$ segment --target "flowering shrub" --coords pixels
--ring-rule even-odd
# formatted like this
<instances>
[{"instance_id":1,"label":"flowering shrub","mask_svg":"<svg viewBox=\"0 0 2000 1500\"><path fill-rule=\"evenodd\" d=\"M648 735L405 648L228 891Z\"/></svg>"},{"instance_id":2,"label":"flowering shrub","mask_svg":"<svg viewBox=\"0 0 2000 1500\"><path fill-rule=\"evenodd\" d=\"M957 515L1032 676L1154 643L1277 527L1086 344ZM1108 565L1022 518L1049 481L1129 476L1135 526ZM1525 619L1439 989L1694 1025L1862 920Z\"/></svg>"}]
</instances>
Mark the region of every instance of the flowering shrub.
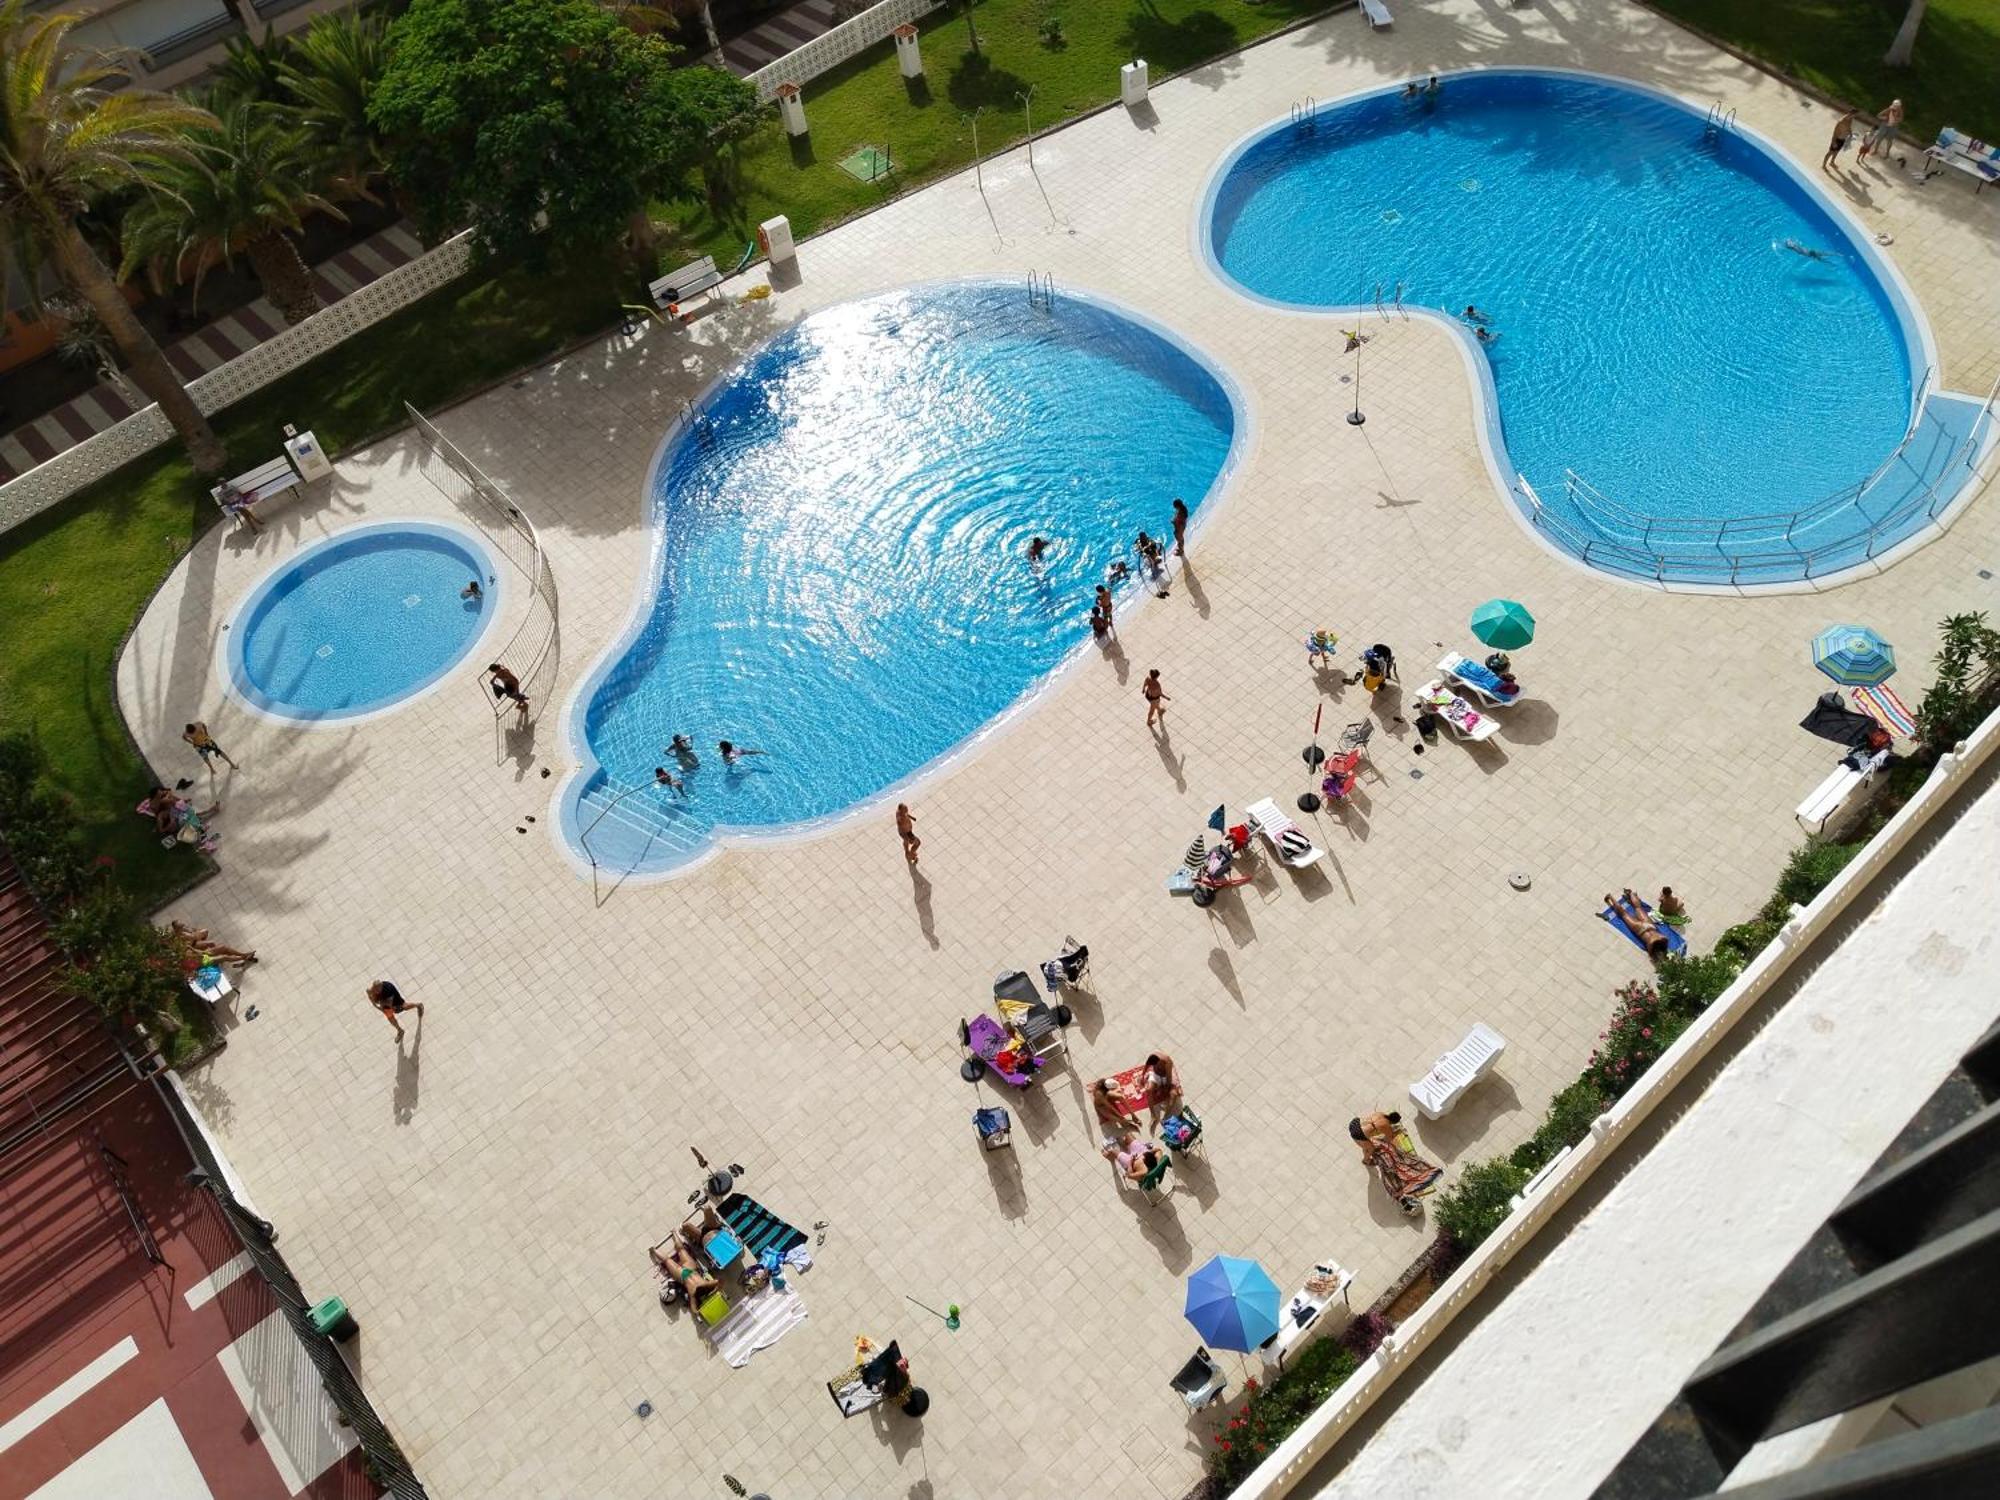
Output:
<instances>
[{"instance_id":1,"label":"flowering shrub","mask_svg":"<svg viewBox=\"0 0 2000 1500\"><path fill-rule=\"evenodd\" d=\"M1207 1466L1224 1494L1235 1487L1350 1376L1360 1363L1340 1339L1320 1338L1307 1345L1269 1385L1253 1378L1246 1381L1243 1400L1212 1437Z\"/></svg>"},{"instance_id":2,"label":"flowering shrub","mask_svg":"<svg viewBox=\"0 0 2000 1500\"><path fill-rule=\"evenodd\" d=\"M1620 1002L1587 1065L1584 1076L1590 1079L1607 1101L1615 1101L1627 1091L1693 1019L1685 1010L1665 1004L1652 985L1634 981L1615 992Z\"/></svg>"}]
</instances>

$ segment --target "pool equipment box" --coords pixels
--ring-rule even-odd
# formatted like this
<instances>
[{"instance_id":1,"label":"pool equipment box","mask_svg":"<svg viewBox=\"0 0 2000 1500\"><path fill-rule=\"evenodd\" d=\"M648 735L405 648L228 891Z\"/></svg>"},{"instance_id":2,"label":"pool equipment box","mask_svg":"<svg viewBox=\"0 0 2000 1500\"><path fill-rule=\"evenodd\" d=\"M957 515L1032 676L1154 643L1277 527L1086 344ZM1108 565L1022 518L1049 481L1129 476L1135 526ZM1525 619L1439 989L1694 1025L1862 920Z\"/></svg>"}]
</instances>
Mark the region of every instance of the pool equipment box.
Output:
<instances>
[{"instance_id":1,"label":"pool equipment box","mask_svg":"<svg viewBox=\"0 0 2000 1500\"><path fill-rule=\"evenodd\" d=\"M1120 70L1121 101L1128 109L1144 103L1148 100L1148 65L1144 59L1136 58L1131 62L1122 66Z\"/></svg>"},{"instance_id":2,"label":"pool equipment box","mask_svg":"<svg viewBox=\"0 0 2000 1500\"><path fill-rule=\"evenodd\" d=\"M774 263L792 260L796 256L792 234L787 216L780 215L762 222L758 227L758 242L769 260Z\"/></svg>"},{"instance_id":3,"label":"pool equipment box","mask_svg":"<svg viewBox=\"0 0 2000 1500\"><path fill-rule=\"evenodd\" d=\"M302 480L309 482L332 476L333 467L312 431L298 432L288 426L286 430L285 451Z\"/></svg>"}]
</instances>

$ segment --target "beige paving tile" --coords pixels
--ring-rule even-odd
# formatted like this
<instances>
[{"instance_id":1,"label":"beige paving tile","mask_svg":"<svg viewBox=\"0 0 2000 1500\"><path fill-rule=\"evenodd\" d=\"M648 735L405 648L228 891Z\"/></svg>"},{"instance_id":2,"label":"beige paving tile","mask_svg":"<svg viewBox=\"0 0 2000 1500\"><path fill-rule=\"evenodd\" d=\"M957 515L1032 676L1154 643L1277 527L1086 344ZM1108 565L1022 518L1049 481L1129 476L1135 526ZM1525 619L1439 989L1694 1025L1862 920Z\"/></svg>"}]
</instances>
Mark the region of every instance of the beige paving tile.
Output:
<instances>
[{"instance_id":1,"label":"beige paving tile","mask_svg":"<svg viewBox=\"0 0 2000 1500\"><path fill-rule=\"evenodd\" d=\"M1176 697L1165 756L1109 662L1083 660L1003 733L918 790L930 896L919 910L886 818L724 855L686 877L593 899L548 838L549 796L566 770L552 712L525 737L495 736L469 679L363 729L304 732L250 719L212 679L215 637L248 586L288 548L365 517L453 514L401 437L346 459L331 494L284 512L260 544L211 534L167 584L120 663L121 704L157 766L181 765L176 726L199 711L244 763L224 784L222 874L175 907L267 955L244 985L260 1012L192 1082L310 1291L345 1295L364 1325L364 1379L437 1496L706 1494L725 1472L786 1497L1175 1495L1198 1474L1200 1439L1163 1384L1194 1343L1180 1315L1183 1276L1217 1250L1257 1256L1288 1286L1324 1255L1358 1266L1357 1303L1381 1290L1425 1240L1369 1187L1343 1134L1351 1113L1389 1103L1475 1018L1511 1039L1498 1076L1418 1136L1449 1165L1513 1143L1581 1064L1636 956L1590 915L1608 884L1669 881L1695 903L1698 940L1755 905L1798 836L1789 814L1829 758L1793 725L1818 688L1803 642L1833 618L1866 618L1918 660L1940 614L1990 604L2000 519L1987 496L1936 546L1832 595L1737 600L1663 596L1584 573L1542 552L1501 509L1478 453L1463 365L1438 331L1397 321L1374 329L1365 429L1336 422L1342 364L1327 325L1222 295L1189 249L1195 201L1222 150L1308 93L1324 98L1421 69L1495 63L1590 67L1729 102L1803 161L1818 160L1827 112L1634 8L1559 0L1524 9L1405 2L1386 37L1343 14L1160 90L1152 128L1106 113L1019 153L926 191L802 247L803 284L703 319L689 338L653 331L591 347L446 415L441 425L538 518L563 595L560 704L624 622L647 558L640 490L656 444L682 403L768 334L817 307L914 279L1037 270L1136 307L1195 341L1244 385L1256 431L1233 485L1203 513L1190 585L1120 621L1127 663L1161 665ZM1393 643L1412 674L1463 637L1471 605L1502 591L1530 601L1541 623L1526 703L1492 746L1426 754L1385 728L1353 811L1311 820L1332 854L1322 875L1269 872L1207 915L1163 895L1160 881L1212 804L1300 790L1298 751L1319 701L1333 726L1369 711L1358 689L1319 689L1296 644L1317 623ZM735 1372L656 1306L643 1261L695 1182L690 1144L749 1167L748 1189L796 1222L832 1225L802 1286L809 1322ZM1022 1101L1010 1159L976 1150L953 1031L999 969L1038 962L1070 931L1092 943L1096 983L1072 1036L1077 1070ZM1884 228L1937 333L1949 386L1982 392L2000 370L1994 207L1945 181L1919 190L1884 173L1855 209ZM1134 1062L1170 1045L1211 1128L1209 1155L1156 1210L1114 1189L1079 1081ZM900 1337L936 1403L920 1429L840 1422L821 1388L860 1331ZM399 1057L361 990L380 972L429 1005L419 1058ZM966 1309L955 1335L905 1300Z\"/></svg>"}]
</instances>

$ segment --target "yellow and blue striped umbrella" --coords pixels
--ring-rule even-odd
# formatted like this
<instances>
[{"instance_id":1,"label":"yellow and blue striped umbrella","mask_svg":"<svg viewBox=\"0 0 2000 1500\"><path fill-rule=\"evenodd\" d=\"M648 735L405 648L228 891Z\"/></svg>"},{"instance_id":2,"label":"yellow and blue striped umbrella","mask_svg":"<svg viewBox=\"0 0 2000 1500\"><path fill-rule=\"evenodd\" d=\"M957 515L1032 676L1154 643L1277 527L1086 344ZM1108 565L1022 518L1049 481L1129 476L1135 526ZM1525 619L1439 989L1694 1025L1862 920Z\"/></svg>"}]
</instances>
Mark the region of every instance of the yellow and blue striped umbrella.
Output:
<instances>
[{"instance_id":1,"label":"yellow and blue striped umbrella","mask_svg":"<svg viewBox=\"0 0 2000 1500\"><path fill-rule=\"evenodd\" d=\"M1892 646L1870 627L1842 623L1822 631L1812 642L1812 658L1815 666L1837 683L1849 686L1874 686L1895 675L1896 663Z\"/></svg>"}]
</instances>

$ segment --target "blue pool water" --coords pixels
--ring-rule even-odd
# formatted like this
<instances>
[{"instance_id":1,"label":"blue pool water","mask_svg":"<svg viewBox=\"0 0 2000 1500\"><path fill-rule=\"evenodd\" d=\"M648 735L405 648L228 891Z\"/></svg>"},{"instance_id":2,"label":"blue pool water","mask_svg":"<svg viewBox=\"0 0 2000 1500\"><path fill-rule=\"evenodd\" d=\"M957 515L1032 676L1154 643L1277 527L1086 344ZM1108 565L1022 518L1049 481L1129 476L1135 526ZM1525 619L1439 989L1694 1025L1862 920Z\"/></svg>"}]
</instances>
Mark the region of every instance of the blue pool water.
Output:
<instances>
[{"instance_id":1,"label":"blue pool water","mask_svg":"<svg viewBox=\"0 0 2000 1500\"><path fill-rule=\"evenodd\" d=\"M1895 451L1911 421L1926 358L1918 316L1821 193L1754 140L1733 130L1705 131L1703 115L1649 92L1574 75L1494 71L1449 77L1438 96L1406 99L1395 89L1323 108L1311 132L1280 123L1237 150L1212 182L1203 222L1208 251L1226 278L1259 298L1302 308L1373 306L1376 299L1455 316L1476 305L1499 336L1476 354L1490 372L1497 456L1507 482L1523 474L1544 504L1558 544L1619 559L1624 548L1671 556L1688 577L1727 575L1729 560L1782 552L1750 567L1759 580L1821 574L1939 470L1977 406L1940 404L1894 471L1851 504L1823 500L1866 479ZM1786 240L1825 253L1817 260L1784 248ZM1566 482L1572 470L1595 496Z\"/></svg>"},{"instance_id":2,"label":"blue pool water","mask_svg":"<svg viewBox=\"0 0 2000 1500\"><path fill-rule=\"evenodd\" d=\"M1022 284L963 283L915 287L814 313L752 355L698 403L696 419L666 444L651 480L655 552L635 626L586 682L570 724L584 768L562 797L566 830L607 868L656 870L686 863L718 830L766 831L827 818L894 786L988 725L1089 639L1090 596L1113 556L1129 557L1138 530L1166 534L1174 495L1197 512L1226 466L1237 429L1236 404L1218 376L1176 341L1090 300L1059 293L1051 312L1030 308ZM696 740L702 760L684 800L649 783L674 732ZM725 771L713 747L722 738L770 752ZM1055 543L1038 575L1023 556L1036 533Z\"/></svg>"},{"instance_id":3,"label":"blue pool water","mask_svg":"<svg viewBox=\"0 0 2000 1500\"><path fill-rule=\"evenodd\" d=\"M484 547L467 532L435 523L411 520L357 526L306 548L263 580L241 605L223 641L230 685L251 705L276 716L321 723L351 720L383 710L431 686L465 657L499 607L500 582ZM483 598L468 602L460 593L473 577L482 581Z\"/></svg>"}]
</instances>

